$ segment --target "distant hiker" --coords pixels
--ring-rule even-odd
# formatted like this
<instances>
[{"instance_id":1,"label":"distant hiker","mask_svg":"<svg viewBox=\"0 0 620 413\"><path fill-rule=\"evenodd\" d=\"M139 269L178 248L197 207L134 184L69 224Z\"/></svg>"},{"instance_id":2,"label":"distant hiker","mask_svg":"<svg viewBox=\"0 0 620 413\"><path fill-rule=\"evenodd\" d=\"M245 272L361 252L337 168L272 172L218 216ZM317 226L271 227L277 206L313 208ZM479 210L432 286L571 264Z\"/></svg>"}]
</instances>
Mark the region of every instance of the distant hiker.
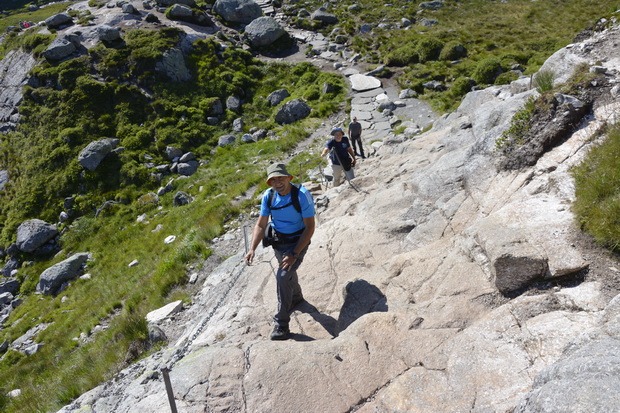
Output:
<instances>
[{"instance_id":1,"label":"distant hiker","mask_svg":"<svg viewBox=\"0 0 620 413\"><path fill-rule=\"evenodd\" d=\"M257 246L263 241L263 246L272 245L279 265L276 277L278 301L278 308L274 318L275 325L270 337L273 340L287 340L290 336L289 323L291 310L304 300L301 288L298 282L297 270L303 260L315 229L315 215L313 197L302 184L298 187L291 183L293 176L287 172L284 164L271 164L267 170L267 184L272 187L265 191L262 198L260 216L254 228L251 246L245 257L248 264L252 263Z\"/></svg>"},{"instance_id":2,"label":"distant hiker","mask_svg":"<svg viewBox=\"0 0 620 413\"><path fill-rule=\"evenodd\" d=\"M350 137L353 148L354 154L358 154L356 146L358 142L360 151L359 150L359 155L364 159L365 158L361 136L362 132L362 125L358 122L357 117L354 116L351 122L348 127L348 133Z\"/></svg>"},{"instance_id":3,"label":"distant hiker","mask_svg":"<svg viewBox=\"0 0 620 413\"><path fill-rule=\"evenodd\" d=\"M342 182L342 172L352 174L351 168L355 165L356 161L355 154L351 148L348 137L344 136L344 131L340 128L334 128L330 134L335 137L328 141L321 155L322 158L329 152L332 166L334 186L335 187L339 186Z\"/></svg>"}]
</instances>

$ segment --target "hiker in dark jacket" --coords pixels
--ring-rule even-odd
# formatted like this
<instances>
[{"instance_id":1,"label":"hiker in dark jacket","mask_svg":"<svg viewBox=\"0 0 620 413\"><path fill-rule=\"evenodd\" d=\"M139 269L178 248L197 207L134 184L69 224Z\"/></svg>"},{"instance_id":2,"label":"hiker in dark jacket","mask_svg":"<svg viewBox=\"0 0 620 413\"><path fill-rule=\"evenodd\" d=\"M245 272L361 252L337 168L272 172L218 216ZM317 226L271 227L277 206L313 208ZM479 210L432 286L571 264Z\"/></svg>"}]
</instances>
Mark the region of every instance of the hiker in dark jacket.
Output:
<instances>
[{"instance_id":1,"label":"hiker in dark jacket","mask_svg":"<svg viewBox=\"0 0 620 413\"><path fill-rule=\"evenodd\" d=\"M362 125L358 122L357 117L354 116L351 122L348 127L348 134L349 134L354 153L358 154L357 147L356 149L356 144L359 145L359 154L362 158L366 158L365 157L362 140L361 138L362 132Z\"/></svg>"},{"instance_id":2,"label":"hiker in dark jacket","mask_svg":"<svg viewBox=\"0 0 620 413\"><path fill-rule=\"evenodd\" d=\"M352 149L348 139L341 128L334 128L331 132L333 138L328 141L321 155L322 158L329 152L332 166L334 187L339 186L342 182L342 175L354 166L356 162L355 154Z\"/></svg>"},{"instance_id":3,"label":"hiker in dark jacket","mask_svg":"<svg viewBox=\"0 0 620 413\"><path fill-rule=\"evenodd\" d=\"M293 176L287 172L284 164L271 164L267 170L268 174L267 183L272 187L265 191L262 198L260 216L254 228L251 246L245 257L246 262L251 265L257 247L265 237L267 226L278 240L271 240L279 266L276 276L278 301L278 310L274 317L275 325L270 338L274 340L287 340L290 336L289 322L291 310L304 300L298 280L297 271L306 253L315 229L315 214L312 196L302 184L299 188L291 183Z\"/></svg>"}]
</instances>

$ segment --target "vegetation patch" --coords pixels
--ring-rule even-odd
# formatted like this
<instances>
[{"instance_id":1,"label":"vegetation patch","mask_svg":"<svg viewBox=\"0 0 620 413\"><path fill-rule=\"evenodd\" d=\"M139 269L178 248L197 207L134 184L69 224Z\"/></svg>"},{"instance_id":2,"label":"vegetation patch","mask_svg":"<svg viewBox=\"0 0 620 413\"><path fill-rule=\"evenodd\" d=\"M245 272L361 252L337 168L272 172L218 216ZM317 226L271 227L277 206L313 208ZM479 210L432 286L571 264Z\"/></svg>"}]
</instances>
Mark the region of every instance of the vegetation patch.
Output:
<instances>
[{"instance_id":1,"label":"vegetation patch","mask_svg":"<svg viewBox=\"0 0 620 413\"><path fill-rule=\"evenodd\" d=\"M575 182L575 202L571 205L581 229L591 234L598 243L614 251L618 252L620 244L620 129L617 125L612 127L607 131L605 139L599 144L594 146L581 164L572 171Z\"/></svg>"}]
</instances>

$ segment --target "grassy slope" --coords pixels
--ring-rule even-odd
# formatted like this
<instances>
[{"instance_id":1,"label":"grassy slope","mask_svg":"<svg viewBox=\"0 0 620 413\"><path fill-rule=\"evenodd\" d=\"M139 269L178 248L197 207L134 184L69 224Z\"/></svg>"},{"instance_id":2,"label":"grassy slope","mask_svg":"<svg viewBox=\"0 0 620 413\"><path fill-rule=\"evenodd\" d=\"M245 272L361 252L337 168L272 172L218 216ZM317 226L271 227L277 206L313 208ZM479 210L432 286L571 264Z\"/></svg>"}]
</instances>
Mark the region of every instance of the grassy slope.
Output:
<instances>
[{"instance_id":1,"label":"grassy slope","mask_svg":"<svg viewBox=\"0 0 620 413\"><path fill-rule=\"evenodd\" d=\"M28 21L36 23L41 22L51 16L66 10L68 6L75 2L66 2L64 3L58 3L46 6L36 11L32 12L25 10L17 10L12 14L0 18L0 33L4 34L9 26L18 26L20 21Z\"/></svg>"},{"instance_id":2,"label":"grassy slope","mask_svg":"<svg viewBox=\"0 0 620 413\"><path fill-rule=\"evenodd\" d=\"M125 47L93 50L89 55L57 65L44 64L35 70L43 86L27 89L22 109L23 123L2 141L0 163L19 179L1 195L5 235L14 231L6 229L26 217L56 217L65 195L77 192L76 208L84 216L67 227L62 239L63 254L57 258L21 257L34 263L19 270L25 302L13 312L0 336L0 340L13 340L40 323L54 323L36 338L46 346L30 358L9 350L0 363L0 394L19 387L23 396L11 401L0 399L0 407L8 411L48 411L59 407L102 381L123 365L129 345L142 351L146 337L145 313L175 298L189 299L179 287L185 283L187 264L209 256L208 241L222 232L223 225L241 211L230 201L254 185L263 185L265 163L285 155L312 130L318 119L313 117L284 127L272 121L276 109L266 104L265 96L277 88L288 87L293 97L304 97L313 109L314 116L322 117L338 109L344 100L344 81L334 75L320 73L311 65L262 64L243 51L231 48L221 51L208 41L198 47L189 60L196 77L186 85L174 85L153 73L153 65L176 40L179 33L175 30L127 34ZM166 145L176 145L210 161L189 179L177 181L175 190L159 199L161 210L142 195L159 187L142 164L147 153L163 164ZM72 253L85 251L92 253L95 260L88 266L93 280L79 280L57 297L32 295L41 271ZM88 142L108 136L120 137L125 153L107 158L94 173L82 173L75 157ZM231 120L242 116L248 129L256 125L276 132L275 138L223 148L215 148L219 135L230 132ZM211 99L242 92L247 102L240 113L225 112L218 127L206 124ZM182 207L171 206L175 191L184 190L196 198L192 204ZM82 344L75 339L83 333L88 336L97 324L109 324L109 328L95 335L92 341ZM108 198L120 201L96 219L93 210ZM325 81L336 86L337 92L324 94L320 91ZM137 215L147 212L149 224L135 223ZM136 86L149 89L153 97L146 100ZM162 242L170 234L179 238L169 245ZM128 269L128 263L136 258L141 264ZM164 227L160 232L151 232L158 224Z\"/></svg>"}]
</instances>

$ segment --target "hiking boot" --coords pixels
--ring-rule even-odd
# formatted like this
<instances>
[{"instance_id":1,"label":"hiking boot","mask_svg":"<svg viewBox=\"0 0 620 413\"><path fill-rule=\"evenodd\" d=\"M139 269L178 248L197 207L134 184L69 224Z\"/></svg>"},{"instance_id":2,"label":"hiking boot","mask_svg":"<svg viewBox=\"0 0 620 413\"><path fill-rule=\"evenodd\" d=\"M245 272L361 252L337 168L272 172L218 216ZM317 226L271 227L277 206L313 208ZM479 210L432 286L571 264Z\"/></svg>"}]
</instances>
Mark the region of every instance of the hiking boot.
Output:
<instances>
[{"instance_id":1,"label":"hiking boot","mask_svg":"<svg viewBox=\"0 0 620 413\"><path fill-rule=\"evenodd\" d=\"M271 341L272 340L287 340L290 336L291 335L290 331L288 327L275 326L270 336Z\"/></svg>"}]
</instances>

